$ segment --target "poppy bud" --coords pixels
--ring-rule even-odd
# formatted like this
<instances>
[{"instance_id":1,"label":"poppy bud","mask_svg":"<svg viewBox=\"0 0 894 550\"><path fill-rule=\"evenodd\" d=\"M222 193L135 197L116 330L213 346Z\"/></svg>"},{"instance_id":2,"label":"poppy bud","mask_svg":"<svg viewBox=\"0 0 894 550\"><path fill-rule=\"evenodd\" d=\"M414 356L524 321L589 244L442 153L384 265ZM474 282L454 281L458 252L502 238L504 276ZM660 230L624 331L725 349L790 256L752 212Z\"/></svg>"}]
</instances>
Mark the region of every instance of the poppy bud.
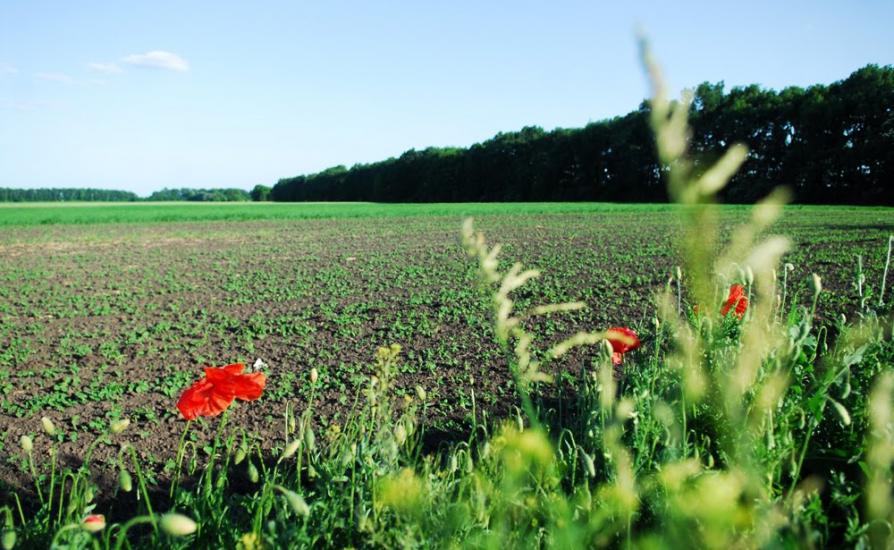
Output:
<instances>
[{"instance_id":1,"label":"poppy bud","mask_svg":"<svg viewBox=\"0 0 894 550\"><path fill-rule=\"evenodd\" d=\"M130 492L132 489L132 477L126 469L122 468L119 472L119 486L123 492Z\"/></svg>"},{"instance_id":2,"label":"poppy bud","mask_svg":"<svg viewBox=\"0 0 894 550\"><path fill-rule=\"evenodd\" d=\"M41 422L43 429L47 435L52 436L56 435L56 429L53 422L47 417L45 416L41 418Z\"/></svg>"},{"instance_id":3,"label":"poppy bud","mask_svg":"<svg viewBox=\"0 0 894 550\"><path fill-rule=\"evenodd\" d=\"M407 438L407 431L403 424L398 424L394 432L394 436L396 441L398 445L403 445Z\"/></svg>"},{"instance_id":4,"label":"poppy bud","mask_svg":"<svg viewBox=\"0 0 894 550\"><path fill-rule=\"evenodd\" d=\"M281 486L275 487L283 494L295 514L302 517L306 517L309 516L310 508L304 499L296 493Z\"/></svg>"},{"instance_id":5,"label":"poppy bud","mask_svg":"<svg viewBox=\"0 0 894 550\"><path fill-rule=\"evenodd\" d=\"M595 478L596 474L595 465L594 459L580 448L581 457L588 475L591 478Z\"/></svg>"},{"instance_id":6,"label":"poppy bud","mask_svg":"<svg viewBox=\"0 0 894 550\"><path fill-rule=\"evenodd\" d=\"M822 290L822 284L820 276L814 273L812 276L811 285L815 295L819 295Z\"/></svg>"},{"instance_id":7,"label":"poppy bud","mask_svg":"<svg viewBox=\"0 0 894 550\"><path fill-rule=\"evenodd\" d=\"M746 266L745 269L745 279L748 285L748 286L752 286L754 282L754 274L752 269L750 266Z\"/></svg>"},{"instance_id":8,"label":"poppy bud","mask_svg":"<svg viewBox=\"0 0 894 550\"><path fill-rule=\"evenodd\" d=\"M416 384L415 389L416 394L420 401L425 401L427 394L425 390L422 386Z\"/></svg>"},{"instance_id":9,"label":"poppy bud","mask_svg":"<svg viewBox=\"0 0 894 550\"><path fill-rule=\"evenodd\" d=\"M120 434L128 428L130 424L130 420L128 418L124 418L113 421L110 425L110 429L113 434Z\"/></svg>"},{"instance_id":10,"label":"poppy bud","mask_svg":"<svg viewBox=\"0 0 894 550\"><path fill-rule=\"evenodd\" d=\"M312 368L310 372L310 382L315 385L318 380L319 374L317 369L316 368Z\"/></svg>"},{"instance_id":11,"label":"poppy bud","mask_svg":"<svg viewBox=\"0 0 894 550\"><path fill-rule=\"evenodd\" d=\"M172 536L181 537L186 536L195 532L197 527L196 523L188 517L177 513L167 513L162 516L159 522L160 528L166 533Z\"/></svg>"},{"instance_id":12,"label":"poppy bud","mask_svg":"<svg viewBox=\"0 0 894 550\"><path fill-rule=\"evenodd\" d=\"M23 435L20 439L20 444L24 452L29 453L33 452L33 442L31 438L27 435Z\"/></svg>"},{"instance_id":13,"label":"poppy bud","mask_svg":"<svg viewBox=\"0 0 894 550\"><path fill-rule=\"evenodd\" d=\"M87 516L82 522L81 525L83 529L91 533L96 533L102 530L106 527L106 521L104 515L100 514L92 514Z\"/></svg>"},{"instance_id":14,"label":"poppy bud","mask_svg":"<svg viewBox=\"0 0 894 550\"><path fill-rule=\"evenodd\" d=\"M243 448L239 448L236 452L235 454L234 461L235 465L239 465L246 457L246 452Z\"/></svg>"},{"instance_id":15,"label":"poppy bud","mask_svg":"<svg viewBox=\"0 0 894 550\"><path fill-rule=\"evenodd\" d=\"M300 446L301 441L296 439L289 443L285 448L281 457L281 461L287 459L294 455Z\"/></svg>"},{"instance_id":16,"label":"poppy bud","mask_svg":"<svg viewBox=\"0 0 894 550\"><path fill-rule=\"evenodd\" d=\"M308 426L304 433L304 439L308 449L312 450L315 449L315 435L312 428Z\"/></svg>"},{"instance_id":17,"label":"poppy bud","mask_svg":"<svg viewBox=\"0 0 894 550\"><path fill-rule=\"evenodd\" d=\"M247 471L249 479L252 483L257 483L259 480L259 473L256 466L249 460Z\"/></svg>"},{"instance_id":18,"label":"poppy bud","mask_svg":"<svg viewBox=\"0 0 894 550\"><path fill-rule=\"evenodd\" d=\"M10 528L6 528L3 532L0 542L2 545L3 550L12 550L16 543L16 531Z\"/></svg>"}]
</instances>

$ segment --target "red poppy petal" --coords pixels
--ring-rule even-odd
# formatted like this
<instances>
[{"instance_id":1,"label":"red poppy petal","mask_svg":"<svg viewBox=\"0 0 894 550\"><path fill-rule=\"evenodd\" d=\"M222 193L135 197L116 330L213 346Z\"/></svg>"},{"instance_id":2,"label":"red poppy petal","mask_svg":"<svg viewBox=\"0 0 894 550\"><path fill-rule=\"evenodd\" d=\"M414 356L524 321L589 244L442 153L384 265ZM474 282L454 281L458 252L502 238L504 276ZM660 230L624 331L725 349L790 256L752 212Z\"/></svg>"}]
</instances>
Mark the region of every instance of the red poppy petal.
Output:
<instances>
[{"instance_id":1,"label":"red poppy petal","mask_svg":"<svg viewBox=\"0 0 894 550\"><path fill-rule=\"evenodd\" d=\"M744 314L747 309L748 303L748 298L742 297L736 305L735 314L740 318L742 318Z\"/></svg>"},{"instance_id":2,"label":"red poppy petal","mask_svg":"<svg viewBox=\"0 0 894 550\"><path fill-rule=\"evenodd\" d=\"M236 397L242 400L251 401L260 398L266 385L266 377L264 373L258 372L240 376L241 384L239 389L236 393Z\"/></svg>"},{"instance_id":3,"label":"red poppy petal","mask_svg":"<svg viewBox=\"0 0 894 550\"><path fill-rule=\"evenodd\" d=\"M234 376L218 385L217 388L222 394L231 395L241 400L251 401L258 399L261 395L266 384L266 377L262 372Z\"/></svg>"},{"instance_id":4,"label":"red poppy petal","mask_svg":"<svg viewBox=\"0 0 894 550\"><path fill-rule=\"evenodd\" d=\"M223 366L225 367L206 367L204 370L206 377L212 382L216 383L227 379L232 376L241 374L244 371L245 365L240 363Z\"/></svg>"},{"instance_id":5,"label":"red poppy petal","mask_svg":"<svg viewBox=\"0 0 894 550\"><path fill-rule=\"evenodd\" d=\"M234 396L230 394L222 394L216 391L216 388L210 395L210 399L207 401L205 410L203 412L202 416L217 416L226 410L232 403L234 399Z\"/></svg>"},{"instance_id":6,"label":"red poppy petal","mask_svg":"<svg viewBox=\"0 0 894 550\"><path fill-rule=\"evenodd\" d=\"M199 416L204 414L208 401L213 390L213 385L205 379L202 379L185 390L178 401L177 406L184 418L188 420L192 420Z\"/></svg>"},{"instance_id":7,"label":"red poppy petal","mask_svg":"<svg viewBox=\"0 0 894 550\"><path fill-rule=\"evenodd\" d=\"M637 335L632 329L625 327L614 327L606 330L606 338L611 344L614 352L623 354L640 346L640 341Z\"/></svg>"}]
</instances>

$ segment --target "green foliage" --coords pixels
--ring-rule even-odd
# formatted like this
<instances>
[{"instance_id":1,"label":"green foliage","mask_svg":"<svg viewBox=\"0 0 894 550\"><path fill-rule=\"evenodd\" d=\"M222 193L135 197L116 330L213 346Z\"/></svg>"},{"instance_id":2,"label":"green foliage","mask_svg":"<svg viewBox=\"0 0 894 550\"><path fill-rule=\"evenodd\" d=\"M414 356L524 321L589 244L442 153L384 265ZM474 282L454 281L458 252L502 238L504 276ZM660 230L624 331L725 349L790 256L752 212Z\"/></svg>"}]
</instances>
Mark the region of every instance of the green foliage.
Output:
<instances>
[{"instance_id":1,"label":"green foliage","mask_svg":"<svg viewBox=\"0 0 894 550\"><path fill-rule=\"evenodd\" d=\"M166 188L154 192L145 200L150 201L180 201L203 202L229 202L248 201L252 199L248 192L241 189L232 188L222 189L193 189L189 188L173 189Z\"/></svg>"},{"instance_id":2,"label":"green foliage","mask_svg":"<svg viewBox=\"0 0 894 550\"><path fill-rule=\"evenodd\" d=\"M131 202L140 200L134 192L101 189L81 188L50 188L28 189L0 188L0 202L47 202L84 201L117 202Z\"/></svg>"},{"instance_id":3,"label":"green foliage","mask_svg":"<svg viewBox=\"0 0 894 550\"><path fill-rule=\"evenodd\" d=\"M254 187L250 193L251 201L262 202L271 200L271 194L272 188L261 184L259 184Z\"/></svg>"}]
</instances>

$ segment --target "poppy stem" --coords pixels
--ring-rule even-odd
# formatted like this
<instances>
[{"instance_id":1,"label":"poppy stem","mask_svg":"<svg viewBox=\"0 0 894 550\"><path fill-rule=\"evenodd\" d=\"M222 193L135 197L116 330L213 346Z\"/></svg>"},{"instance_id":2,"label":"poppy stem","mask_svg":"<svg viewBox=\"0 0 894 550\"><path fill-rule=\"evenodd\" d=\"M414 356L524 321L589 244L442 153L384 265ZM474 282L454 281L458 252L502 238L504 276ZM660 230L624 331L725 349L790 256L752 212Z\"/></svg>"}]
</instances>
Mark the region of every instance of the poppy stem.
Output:
<instances>
[{"instance_id":1,"label":"poppy stem","mask_svg":"<svg viewBox=\"0 0 894 550\"><path fill-rule=\"evenodd\" d=\"M192 423L192 421L187 421L186 425L181 435L177 451L177 468L171 487L169 494L169 498L173 498L174 494L179 483L179 480L182 467L182 463L185 453L184 443Z\"/></svg>"}]
</instances>

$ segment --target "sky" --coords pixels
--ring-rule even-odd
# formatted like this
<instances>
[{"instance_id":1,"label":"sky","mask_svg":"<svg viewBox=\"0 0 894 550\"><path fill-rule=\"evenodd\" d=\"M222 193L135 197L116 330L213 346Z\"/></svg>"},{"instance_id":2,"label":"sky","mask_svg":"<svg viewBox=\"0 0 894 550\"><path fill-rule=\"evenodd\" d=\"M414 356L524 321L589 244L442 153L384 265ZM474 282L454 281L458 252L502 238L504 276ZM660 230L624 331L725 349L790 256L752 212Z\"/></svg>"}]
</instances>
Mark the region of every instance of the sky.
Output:
<instances>
[{"instance_id":1,"label":"sky","mask_svg":"<svg viewBox=\"0 0 894 550\"><path fill-rule=\"evenodd\" d=\"M649 92L636 49L637 29L646 32L673 90L722 80L729 86L755 83L773 89L839 81L866 64L894 65L893 2L888 0L704 2L572 1L329 1L155 0L151 2L0 0L0 187L92 187L129 190L144 196L163 187L250 187L335 166L378 161L429 146L466 146L524 126L577 127L634 110Z\"/></svg>"}]
</instances>

